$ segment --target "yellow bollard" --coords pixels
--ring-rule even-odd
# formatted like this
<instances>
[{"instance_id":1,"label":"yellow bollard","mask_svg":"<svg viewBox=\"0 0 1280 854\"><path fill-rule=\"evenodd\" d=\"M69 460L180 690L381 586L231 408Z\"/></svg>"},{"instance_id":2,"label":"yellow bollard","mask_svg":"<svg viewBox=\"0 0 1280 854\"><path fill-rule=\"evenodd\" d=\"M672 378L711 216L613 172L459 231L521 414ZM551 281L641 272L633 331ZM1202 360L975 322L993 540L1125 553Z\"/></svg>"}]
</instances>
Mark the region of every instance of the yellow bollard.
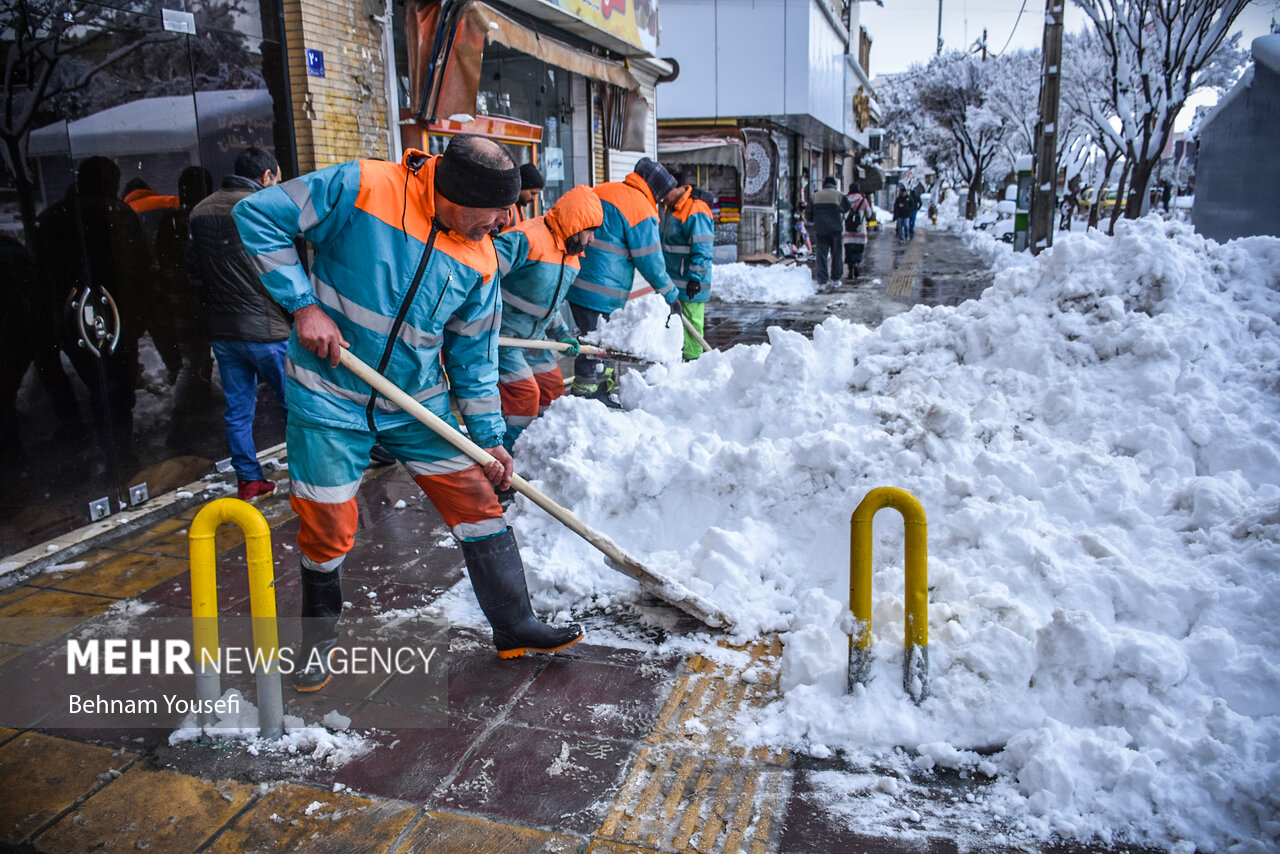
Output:
<instances>
[{"instance_id":1,"label":"yellow bollard","mask_svg":"<svg viewBox=\"0 0 1280 854\"><path fill-rule=\"evenodd\" d=\"M925 513L919 501L905 490L892 487L879 487L868 493L851 516L850 605L856 624L849 640L849 683L866 681L871 641L873 537L872 519L879 510L890 506L903 516L905 532L905 600L906 622L905 635L904 688L917 704L928 696L928 642L927 525Z\"/></svg>"},{"instance_id":2,"label":"yellow bollard","mask_svg":"<svg viewBox=\"0 0 1280 854\"><path fill-rule=\"evenodd\" d=\"M274 739L283 735L283 702L279 671L279 658L273 564L269 527L261 513L247 502L232 498L213 500L199 511L191 525L189 534L193 637L199 668L197 675L197 697L203 708L220 697L219 648L215 540L217 531L224 523L235 523L245 536L250 592L250 603L256 661L266 661L266 667L256 673L261 737ZM198 718L199 726L213 724L213 714L202 712Z\"/></svg>"}]
</instances>

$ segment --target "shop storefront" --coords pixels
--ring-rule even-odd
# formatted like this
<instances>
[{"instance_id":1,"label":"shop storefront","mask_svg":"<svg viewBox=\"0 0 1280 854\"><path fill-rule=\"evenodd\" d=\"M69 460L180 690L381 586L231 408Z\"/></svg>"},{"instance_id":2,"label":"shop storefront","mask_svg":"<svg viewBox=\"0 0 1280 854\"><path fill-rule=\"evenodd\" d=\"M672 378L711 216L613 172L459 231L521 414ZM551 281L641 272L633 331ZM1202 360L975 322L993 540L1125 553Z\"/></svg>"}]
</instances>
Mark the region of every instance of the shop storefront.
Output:
<instances>
[{"instance_id":1,"label":"shop storefront","mask_svg":"<svg viewBox=\"0 0 1280 854\"><path fill-rule=\"evenodd\" d=\"M207 475L227 456L221 402L199 305L185 269L185 215L192 205L230 173L239 150L253 145L275 153L288 176L298 170L279 5L204 3L197 12L131 13L104 6L19 3L0 43L13 72L3 90L6 144L0 175L0 261L4 266L4 323L0 343L0 450L7 484L0 502L0 557ZM260 448L283 441L283 417L278 407L262 405L257 422Z\"/></svg>"},{"instance_id":2,"label":"shop storefront","mask_svg":"<svg viewBox=\"0 0 1280 854\"><path fill-rule=\"evenodd\" d=\"M140 15L114 7L20 2L14 20L32 25L5 29L0 44L13 71L5 96L0 197L0 263L4 263L4 326L0 341L0 452L9 485L0 501L0 558L115 513L227 467L223 399L196 297L186 276L182 219L207 186L219 186L240 151L252 145L276 154L286 178L361 156L398 160L407 145L438 153L458 133L482 133L507 143L520 161L536 163L546 179L540 210L572 186L621 179L640 156L656 156L655 88L673 67L655 58L657 15L648 1L601 9L584 0L375 2L354 6L333 0L214 0L193 13L163 9ZM259 450L282 443L284 417L264 387L254 424ZM160 201L140 214L122 198L144 183ZM91 203L76 177L106 173L111 184Z\"/></svg>"}]
</instances>

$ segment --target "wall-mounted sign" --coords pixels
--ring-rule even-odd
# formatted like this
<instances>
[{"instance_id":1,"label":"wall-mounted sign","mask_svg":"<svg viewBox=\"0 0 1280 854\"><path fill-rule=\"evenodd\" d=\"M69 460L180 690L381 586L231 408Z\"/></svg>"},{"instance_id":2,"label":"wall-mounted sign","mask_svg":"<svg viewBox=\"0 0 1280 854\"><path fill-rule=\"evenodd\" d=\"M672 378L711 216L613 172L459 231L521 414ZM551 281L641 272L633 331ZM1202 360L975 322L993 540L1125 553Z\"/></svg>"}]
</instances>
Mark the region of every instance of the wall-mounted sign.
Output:
<instances>
[{"instance_id":1,"label":"wall-mounted sign","mask_svg":"<svg viewBox=\"0 0 1280 854\"><path fill-rule=\"evenodd\" d=\"M564 181L564 161L563 148L547 146L544 151L544 159L543 164L544 178L547 183L559 183Z\"/></svg>"},{"instance_id":2,"label":"wall-mounted sign","mask_svg":"<svg viewBox=\"0 0 1280 854\"><path fill-rule=\"evenodd\" d=\"M652 53L657 50L658 17L657 2L653 0L541 0L550 5L555 6L587 23L624 41Z\"/></svg>"},{"instance_id":3,"label":"wall-mounted sign","mask_svg":"<svg viewBox=\"0 0 1280 854\"><path fill-rule=\"evenodd\" d=\"M311 49L305 49L305 55L307 72L309 76L321 77L325 77L324 55L322 51Z\"/></svg>"}]
</instances>

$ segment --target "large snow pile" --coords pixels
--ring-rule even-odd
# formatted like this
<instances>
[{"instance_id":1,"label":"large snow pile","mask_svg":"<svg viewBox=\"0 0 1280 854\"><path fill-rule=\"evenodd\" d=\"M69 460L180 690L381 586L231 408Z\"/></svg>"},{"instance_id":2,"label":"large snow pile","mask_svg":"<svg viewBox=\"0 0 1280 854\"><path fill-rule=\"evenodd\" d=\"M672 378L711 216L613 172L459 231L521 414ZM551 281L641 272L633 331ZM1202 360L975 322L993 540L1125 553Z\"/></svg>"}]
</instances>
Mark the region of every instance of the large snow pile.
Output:
<instances>
[{"instance_id":1,"label":"large snow pile","mask_svg":"<svg viewBox=\"0 0 1280 854\"><path fill-rule=\"evenodd\" d=\"M832 319L815 328L812 339L774 329L768 345L741 347L623 377L623 413L578 398L559 401L523 435L518 452L528 477L637 557L678 577L736 617L739 635L784 631L783 698L742 725L745 740L826 754L836 749L869 769L897 761L995 775L974 808L987 832L1041 838L1051 834L1153 843L1185 850L1276 851L1280 825L1280 428L1280 239L1252 238L1219 246L1178 225L1150 219L1120 224L1116 237L1072 233L1028 265L1006 269L980 299L954 308L918 306L873 330ZM850 514L871 487L900 486L917 496L928 514L932 696L917 708L902 694L903 585L901 523L891 510L877 517L872 680L847 697L843 692ZM516 517L538 606L551 612L635 598L634 584L606 568L597 552L544 514L531 510ZM857 793L832 792L832 809L857 812Z\"/></svg>"},{"instance_id":2,"label":"large snow pile","mask_svg":"<svg viewBox=\"0 0 1280 854\"><path fill-rule=\"evenodd\" d=\"M768 266L739 263L715 264L712 269L712 283L711 294L714 299L731 303L760 303L783 304L802 301L816 294L816 287L809 266L803 265L783 264Z\"/></svg>"},{"instance_id":3,"label":"large snow pile","mask_svg":"<svg viewBox=\"0 0 1280 854\"><path fill-rule=\"evenodd\" d=\"M680 362L684 335L682 322L673 316L667 303L655 294L648 294L629 301L625 306L602 318L596 329L582 336L582 341L617 353L630 355L640 360L659 363Z\"/></svg>"}]
</instances>

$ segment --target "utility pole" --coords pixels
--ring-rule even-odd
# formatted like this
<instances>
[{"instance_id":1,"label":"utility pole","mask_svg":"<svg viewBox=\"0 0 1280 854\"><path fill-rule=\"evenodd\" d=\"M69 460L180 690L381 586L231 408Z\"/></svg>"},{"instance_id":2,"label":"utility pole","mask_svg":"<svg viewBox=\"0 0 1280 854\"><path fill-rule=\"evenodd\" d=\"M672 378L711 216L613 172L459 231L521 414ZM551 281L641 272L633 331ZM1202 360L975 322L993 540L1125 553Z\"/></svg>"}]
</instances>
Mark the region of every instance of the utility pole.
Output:
<instances>
[{"instance_id":1,"label":"utility pole","mask_svg":"<svg viewBox=\"0 0 1280 854\"><path fill-rule=\"evenodd\" d=\"M1043 58L1041 93L1039 97L1040 117L1037 128L1034 184L1030 214L1030 248L1033 255L1052 245L1054 218L1056 211L1056 189L1057 167L1056 146L1062 52L1064 0L1047 0L1042 52Z\"/></svg>"},{"instance_id":2,"label":"utility pole","mask_svg":"<svg viewBox=\"0 0 1280 854\"><path fill-rule=\"evenodd\" d=\"M981 58L983 62L987 61L988 55L988 29L984 26L981 43Z\"/></svg>"},{"instance_id":3,"label":"utility pole","mask_svg":"<svg viewBox=\"0 0 1280 854\"><path fill-rule=\"evenodd\" d=\"M943 45L942 31L943 9L943 0L939 0L938 5L937 43L936 48L936 55L940 55Z\"/></svg>"}]
</instances>

